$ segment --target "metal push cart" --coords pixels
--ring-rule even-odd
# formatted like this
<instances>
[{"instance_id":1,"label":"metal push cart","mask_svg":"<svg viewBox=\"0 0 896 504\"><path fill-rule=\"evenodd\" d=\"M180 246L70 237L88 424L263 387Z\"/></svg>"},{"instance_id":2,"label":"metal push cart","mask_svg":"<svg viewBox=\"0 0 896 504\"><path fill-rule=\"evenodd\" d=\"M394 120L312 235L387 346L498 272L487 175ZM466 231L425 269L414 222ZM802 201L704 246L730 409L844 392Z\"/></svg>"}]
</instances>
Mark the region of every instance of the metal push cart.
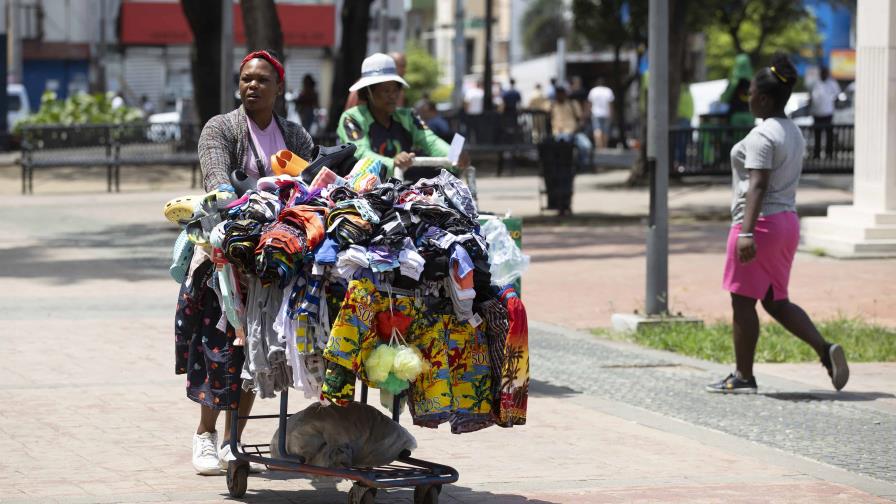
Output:
<instances>
[{"instance_id":1,"label":"metal push cart","mask_svg":"<svg viewBox=\"0 0 896 504\"><path fill-rule=\"evenodd\" d=\"M437 504L442 485L456 482L460 476L454 468L414 458L405 450L394 463L379 467L330 468L306 464L303 457L288 455L286 449L286 428L288 416L288 390L283 390L280 399L280 411L278 415L259 415L239 416L237 409L231 411L230 447L236 459L228 464L226 478L229 494L237 499L244 496L248 487L249 462L262 464L273 470L347 479L355 481L348 495L348 504L374 504L377 489L383 488L414 487L414 504ZM278 446L280 457L275 459L270 452L270 444L237 444L238 420L279 419ZM394 397L392 420L398 422L402 394ZM361 402L366 404L368 392L367 386L362 381Z\"/></svg>"},{"instance_id":2,"label":"metal push cart","mask_svg":"<svg viewBox=\"0 0 896 504\"><path fill-rule=\"evenodd\" d=\"M355 481L348 495L348 504L373 504L377 490L383 488L414 487L414 504L437 504L442 485L454 483L459 479L458 471L451 467L411 457L409 451L402 452L394 463L379 467L330 468L306 464L303 457L287 455L286 446L286 428L288 416L288 390L283 390L280 397L280 412L276 415L259 415L239 416L237 409L231 412L230 448L236 459L228 463L226 480L229 493L232 497L242 498L248 489L249 462L262 464L273 470L347 479ZM278 443L279 459L272 456L269 444L237 444L239 420L274 419L279 421ZM433 158L417 157L414 163L414 167L438 168L450 166L451 162L446 158ZM463 173L464 181L468 186L474 199L476 199L476 170L471 165ZM400 402L405 393L393 397L392 420L398 422L400 411ZM368 386L362 382L360 402L367 404ZM431 170L426 176L434 176L439 172Z\"/></svg>"}]
</instances>

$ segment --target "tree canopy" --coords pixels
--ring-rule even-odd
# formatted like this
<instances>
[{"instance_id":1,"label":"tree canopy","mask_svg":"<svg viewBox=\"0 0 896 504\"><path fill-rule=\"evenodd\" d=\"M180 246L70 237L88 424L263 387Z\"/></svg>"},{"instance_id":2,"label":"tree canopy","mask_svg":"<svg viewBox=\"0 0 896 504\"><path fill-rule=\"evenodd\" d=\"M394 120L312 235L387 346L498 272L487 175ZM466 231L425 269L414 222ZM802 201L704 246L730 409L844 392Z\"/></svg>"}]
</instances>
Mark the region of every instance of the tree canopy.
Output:
<instances>
[{"instance_id":1,"label":"tree canopy","mask_svg":"<svg viewBox=\"0 0 896 504\"><path fill-rule=\"evenodd\" d=\"M564 17L564 9L559 6L557 0L534 0L529 3L522 20L523 31L522 36L523 45L528 55L537 56L555 52L557 40L562 37L566 37L568 46L572 49L580 47L575 37L570 37Z\"/></svg>"},{"instance_id":2,"label":"tree canopy","mask_svg":"<svg viewBox=\"0 0 896 504\"><path fill-rule=\"evenodd\" d=\"M419 43L411 41L407 46L405 54L407 62L404 78L408 83L410 88L406 90L406 105L413 106L425 93L429 93L438 86L440 71L438 61L423 47Z\"/></svg>"},{"instance_id":3,"label":"tree canopy","mask_svg":"<svg viewBox=\"0 0 896 504\"><path fill-rule=\"evenodd\" d=\"M821 41L814 16L799 5L787 0L745 0L733 3L743 4L743 10L736 13L728 12L726 8L717 9L713 22L706 28L706 60L708 79L726 78L737 54L744 53L748 55L755 69L768 62L775 53L780 52L790 55L801 55L811 58L814 54L815 48Z\"/></svg>"},{"instance_id":4,"label":"tree canopy","mask_svg":"<svg viewBox=\"0 0 896 504\"><path fill-rule=\"evenodd\" d=\"M791 19L788 25L770 28L761 24L757 19L748 17L741 20L735 39L729 26L721 23L714 23L706 28L706 60L707 78L712 79L725 79L734 63L734 57L741 51L750 56L750 61L755 68L768 63L774 54L779 52L790 55L800 55L810 60L815 54L815 49L821 41L814 17L809 13L804 13L799 18Z\"/></svg>"}]
</instances>

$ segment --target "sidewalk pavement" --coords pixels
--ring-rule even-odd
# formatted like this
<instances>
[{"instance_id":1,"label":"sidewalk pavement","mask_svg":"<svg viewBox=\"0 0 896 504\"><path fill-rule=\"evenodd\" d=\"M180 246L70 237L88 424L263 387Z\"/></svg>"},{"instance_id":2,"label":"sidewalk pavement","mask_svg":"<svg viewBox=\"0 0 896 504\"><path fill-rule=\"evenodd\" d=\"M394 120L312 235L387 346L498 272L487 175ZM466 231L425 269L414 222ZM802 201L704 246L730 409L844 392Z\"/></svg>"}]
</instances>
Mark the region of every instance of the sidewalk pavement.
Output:
<instances>
[{"instance_id":1,"label":"sidewalk pavement","mask_svg":"<svg viewBox=\"0 0 896 504\"><path fill-rule=\"evenodd\" d=\"M848 426L859 439L891 447L896 368L890 364L855 365L849 393L830 394L818 365L759 366L760 383L773 393L754 398L718 398L693 388L728 367L593 338L572 329L608 325L610 312L638 309L643 301L643 225L637 220L646 210L644 190L606 189L608 175L578 177L573 218L554 224L537 214L537 178L480 179L481 208L503 212L508 204L535 226L525 226L524 249L534 259L522 283L531 322L532 376L528 425L508 430L494 428L462 436L408 426L421 446L414 455L457 467L462 479L444 490L441 501L463 503L734 502L878 502L896 498L896 468L885 458L869 470L852 463L849 444L819 435L819 454L787 443L801 431ZM7 329L0 334L9 380L0 395L1 502L220 502L227 499L224 477L195 477L190 466L190 437L198 420L197 407L183 396L183 377L173 375L171 325L177 286L167 275L167 257L177 230L161 220L161 206L169 198L188 193L188 173L123 171L123 194L105 194L103 174L57 171L37 174L34 196L19 196L15 170L0 168L0 214L6 239L0 246L0 317ZM705 206L714 213L725 203L724 187L702 186L669 198L674 217L670 265L671 307L711 319L728 316L723 292L718 287L725 223L685 220L686 205ZM895 261L838 261L801 254L796 261L793 296L816 318L851 315L896 325L893 287L880 280L892 275ZM248 502L344 503L346 482L334 488L279 473L267 473L249 480ZM739 435L731 416L749 411L773 426L806 410L814 413L789 428L774 428L774 438ZM662 398L695 404L723 423L707 423L670 413ZM247 427L246 440L265 443L274 429L260 421ZM410 491L380 492L377 502L412 502ZM819 188L818 200L849 201L843 190ZM580 344L592 349L576 356L586 362L573 373L564 367ZM258 401L255 413L276 412L278 401ZM671 395L669 376L688 387ZM293 411L306 402L297 393L292 396ZM632 216L614 222L608 214Z\"/></svg>"}]
</instances>

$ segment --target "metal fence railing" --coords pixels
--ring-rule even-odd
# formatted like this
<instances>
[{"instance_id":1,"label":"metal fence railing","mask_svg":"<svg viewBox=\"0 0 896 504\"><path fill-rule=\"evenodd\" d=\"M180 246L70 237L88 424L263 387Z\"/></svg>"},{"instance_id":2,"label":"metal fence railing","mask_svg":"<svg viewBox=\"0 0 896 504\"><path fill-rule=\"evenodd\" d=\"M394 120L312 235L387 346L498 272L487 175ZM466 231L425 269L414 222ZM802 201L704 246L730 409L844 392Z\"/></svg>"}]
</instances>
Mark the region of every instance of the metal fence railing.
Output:
<instances>
[{"instance_id":1,"label":"metal fence railing","mask_svg":"<svg viewBox=\"0 0 896 504\"><path fill-rule=\"evenodd\" d=\"M752 128L725 126L704 126L699 128L686 128L676 127L670 128L670 161L673 175L726 175L731 173L730 152L733 146L744 137ZM808 173L848 174L853 172L854 156L854 125L838 125L813 125L800 127L806 142L806 150L804 155L803 172Z\"/></svg>"},{"instance_id":2,"label":"metal fence railing","mask_svg":"<svg viewBox=\"0 0 896 504\"><path fill-rule=\"evenodd\" d=\"M21 132L22 166L22 192L33 192L33 174L35 169L62 167L106 167L108 190L120 189L120 166L193 166L192 178L195 186L197 176L198 156L197 150L200 128L195 124L183 123L149 123L140 122L123 124L77 125L32 125L23 127Z\"/></svg>"}]
</instances>

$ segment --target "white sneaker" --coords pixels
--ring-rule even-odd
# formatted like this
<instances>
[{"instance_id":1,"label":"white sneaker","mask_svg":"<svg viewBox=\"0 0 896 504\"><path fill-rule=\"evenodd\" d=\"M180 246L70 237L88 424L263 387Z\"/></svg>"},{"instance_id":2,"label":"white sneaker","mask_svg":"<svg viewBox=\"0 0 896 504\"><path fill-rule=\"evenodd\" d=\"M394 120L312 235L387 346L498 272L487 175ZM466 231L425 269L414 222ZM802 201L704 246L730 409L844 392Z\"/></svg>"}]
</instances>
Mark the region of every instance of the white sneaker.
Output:
<instances>
[{"instance_id":1,"label":"white sneaker","mask_svg":"<svg viewBox=\"0 0 896 504\"><path fill-rule=\"evenodd\" d=\"M216 475L221 474L216 448L217 444L217 432L207 432L202 434L194 434L192 444L192 465L199 475Z\"/></svg>"},{"instance_id":2,"label":"white sneaker","mask_svg":"<svg viewBox=\"0 0 896 504\"><path fill-rule=\"evenodd\" d=\"M226 443L218 449L217 454L220 468L226 471L229 462L236 459L235 455L232 452L230 442ZM265 469L265 465L250 462L249 469L251 473L262 473ZM237 445L242 451L242 445L238 441Z\"/></svg>"}]
</instances>

